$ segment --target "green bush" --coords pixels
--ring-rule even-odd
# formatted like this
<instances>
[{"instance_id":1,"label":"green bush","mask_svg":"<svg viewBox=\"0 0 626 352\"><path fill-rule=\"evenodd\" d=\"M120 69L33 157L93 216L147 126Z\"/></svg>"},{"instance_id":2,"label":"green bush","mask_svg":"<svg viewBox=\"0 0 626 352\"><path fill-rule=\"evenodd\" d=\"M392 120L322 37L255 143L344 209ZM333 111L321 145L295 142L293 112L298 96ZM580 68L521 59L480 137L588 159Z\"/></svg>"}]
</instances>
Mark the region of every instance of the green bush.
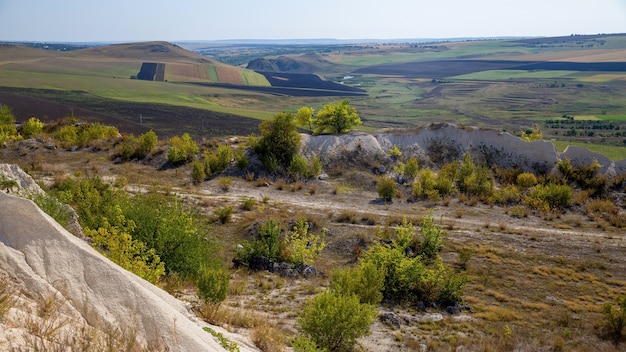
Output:
<instances>
[{"instance_id":1,"label":"green bush","mask_svg":"<svg viewBox=\"0 0 626 352\"><path fill-rule=\"evenodd\" d=\"M518 186L523 189L527 189L537 184L537 179L535 175L531 173L527 172L518 175L516 181L517 186Z\"/></svg>"},{"instance_id":2,"label":"green bush","mask_svg":"<svg viewBox=\"0 0 626 352\"><path fill-rule=\"evenodd\" d=\"M205 180L206 176L204 164L201 162L197 160L193 162L192 167L192 179L195 184L196 184L200 183Z\"/></svg>"},{"instance_id":3,"label":"green bush","mask_svg":"<svg viewBox=\"0 0 626 352\"><path fill-rule=\"evenodd\" d=\"M293 157L297 152L301 138L296 127L293 114L289 113L279 113L271 120L265 120L260 125L261 136L254 146L254 150L259 155L261 160L266 168L273 172L279 166L288 167Z\"/></svg>"},{"instance_id":4,"label":"green bush","mask_svg":"<svg viewBox=\"0 0 626 352\"><path fill-rule=\"evenodd\" d=\"M377 310L372 305L361 304L357 295L344 295L328 290L311 299L307 302L298 318L298 323L303 334L311 339L318 346L331 351L352 351L356 343L357 338L366 334L369 327L373 322L377 314Z\"/></svg>"},{"instance_id":5,"label":"green bush","mask_svg":"<svg viewBox=\"0 0 626 352\"><path fill-rule=\"evenodd\" d=\"M114 208L117 213L113 218L111 224L105 217L103 220L103 225L97 229L84 228L84 234L92 239L92 246L97 249L106 256L121 267L134 273L152 283L156 283L165 272L164 264L154 249L148 247L142 242L132 238L131 234L135 228L135 222L127 220L124 216L120 207Z\"/></svg>"},{"instance_id":6,"label":"green bush","mask_svg":"<svg viewBox=\"0 0 626 352\"><path fill-rule=\"evenodd\" d=\"M254 198L252 197L248 197L242 200L241 209L247 211L249 211L253 209L257 202L258 201Z\"/></svg>"},{"instance_id":7,"label":"green bush","mask_svg":"<svg viewBox=\"0 0 626 352\"><path fill-rule=\"evenodd\" d=\"M379 179L377 187L378 195L386 202L390 202L398 193L398 191L395 180L385 176Z\"/></svg>"},{"instance_id":8,"label":"green bush","mask_svg":"<svg viewBox=\"0 0 626 352\"><path fill-rule=\"evenodd\" d=\"M42 133L44 125L42 121L35 117L31 117L30 119L25 122L22 126L21 134L26 138L30 138L38 134Z\"/></svg>"},{"instance_id":9,"label":"green bush","mask_svg":"<svg viewBox=\"0 0 626 352\"><path fill-rule=\"evenodd\" d=\"M249 164L249 159L246 153L246 149L242 147L240 147L236 149L234 154L235 160L236 165L239 170L245 170L248 168Z\"/></svg>"},{"instance_id":10,"label":"green bush","mask_svg":"<svg viewBox=\"0 0 626 352\"><path fill-rule=\"evenodd\" d=\"M417 160L413 157L411 157L406 163L404 166L404 170L403 171L405 176L411 179L415 178L417 176L419 168Z\"/></svg>"},{"instance_id":11,"label":"green bush","mask_svg":"<svg viewBox=\"0 0 626 352\"><path fill-rule=\"evenodd\" d=\"M444 242L441 226L435 225L433 216L431 211L428 216L424 216L420 223L420 232L422 239L419 248L419 254L423 256L423 258L429 261L433 261L437 257L438 253L442 250Z\"/></svg>"},{"instance_id":12,"label":"green bush","mask_svg":"<svg viewBox=\"0 0 626 352\"><path fill-rule=\"evenodd\" d=\"M310 177L309 172L309 165L307 159L299 154L295 154L292 159L289 165L288 170L291 175L295 177L301 177L308 178Z\"/></svg>"},{"instance_id":13,"label":"green bush","mask_svg":"<svg viewBox=\"0 0 626 352\"><path fill-rule=\"evenodd\" d=\"M315 235L309 232L309 223L302 218L299 218L296 222L293 230L285 237L285 244L291 263L297 265L312 265L325 246L324 240L325 234L323 231L321 235Z\"/></svg>"},{"instance_id":14,"label":"green bush","mask_svg":"<svg viewBox=\"0 0 626 352\"><path fill-rule=\"evenodd\" d=\"M416 248L415 230L411 224L405 221L397 227L391 244L378 243L373 245L362 257L362 262L383 271L385 275L384 282L383 297L388 300L413 303L424 302L438 302L442 304L453 304L461 299L466 281L466 277L444 267L438 254L443 243L440 226L435 225L431 214L423 219L421 223L421 239L417 248L417 252L410 250Z\"/></svg>"},{"instance_id":15,"label":"green bush","mask_svg":"<svg viewBox=\"0 0 626 352\"><path fill-rule=\"evenodd\" d=\"M364 262L356 268L349 268L337 269L332 272L329 289L343 295L349 295L353 294L358 296L361 303L377 306L381 303L383 296L382 292L384 288L385 272L382 268L379 268L371 262Z\"/></svg>"},{"instance_id":16,"label":"green bush","mask_svg":"<svg viewBox=\"0 0 626 352\"><path fill-rule=\"evenodd\" d=\"M206 303L209 303L215 305L224 301L227 296L229 289L229 284L230 276L227 271L221 268L217 269L206 266L202 266L199 271L198 277L196 281L198 297Z\"/></svg>"},{"instance_id":17,"label":"green bush","mask_svg":"<svg viewBox=\"0 0 626 352\"><path fill-rule=\"evenodd\" d=\"M617 345L622 340L624 328L626 325L626 296L621 295L616 298L616 305L607 302L602 307L601 311L603 315L603 319L602 326L607 336L613 339Z\"/></svg>"},{"instance_id":18,"label":"green bush","mask_svg":"<svg viewBox=\"0 0 626 352\"><path fill-rule=\"evenodd\" d=\"M281 224L273 220L269 220L268 222L260 224L258 229L259 233L258 238L253 240L252 242L244 241L241 244L243 248L236 253L235 260L244 264L249 264L256 258L264 258L273 261L279 261L283 259L282 254L284 251L284 242L280 240L281 228Z\"/></svg>"},{"instance_id":19,"label":"green bush","mask_svg":"<svg viewBox=\"0 0 626 352\"><path fill-rule=\"evenodd\" d=\"M326 352L327 350L318 347L316 343L312 340L303 336L298 336L290 343L295 352Z\"/></svg>"},{"instance_id":20,"label":"green bush","mask_svg":"<svg viewBox=\"0 0 626 352\"><path fill-rule=\"evenodd\" d=\"M417 180L413 183L412 188L412 193L415 198L419 199L428 198L429 195L434 196L433 191L435 191L435 176L431 169L426 168L421 170L418 174Z\"/></svg>"},{"instance_id":21,"label":"green bush","mask_svg":"<svg viewBox=\"0 0 626 352\"><path fill-rule=\"evenodd\" d=\"M508 185L504 187L497 190L493 193L493 198L496 204L503 205L509 205L518 204L521 200L521 195L520 191L516 186L512 185Z\"/></svg>"},{"instance_id":22,"label":"green bush","mask_svg":"<svg viewBox=\"0 0 626 352\"><path fill-rule=\"evenodd\" d=\"M211 173L220 173L224 171L230 164L233 157L233 153L231 147L227 145L219 145L217 151L212 153L212 152L205 151L204 155L205 161L208 165L207 166Z\"/></svg>"},{"instance_id":23,"label":"green bush","mask_svg":"<svg viewBox=\"0 0 626 352\"><path fill-rule=\"evenodd\" d=\"M167 153L167 159L170 163L177 164L183 164L188 162L192 160L199 151L199 148L197 144L191 137L188 133L184 133L181 137L175 136L170 139L169 143L170 147Z\"/></svg>"},{"instance_id":24,"label":"green bush","mask_svg":"<svg viewBox=\"0 0 626 352\"><path fill-rule=\"evenodd\" d=\"M223 206L225 207L216 208L213 212L219 222L222 224L228 223L230 220L234 211L233 207L231 206Z\"/></svg>"},{"instance_id":25,"label":"green bush","mask_svg":"<svg viewBox=\"0 0 626 352\"><path fill-rule=\"evenodd\" d=\"M570 186L566 185L560 185L552 183L549 183L545 185L538 184L531 189L528 195L525 199L526 204L538 210L547 211L551 211L566 208L571 205L572 197L572 190Z\"/></svg>"}]
</instances>

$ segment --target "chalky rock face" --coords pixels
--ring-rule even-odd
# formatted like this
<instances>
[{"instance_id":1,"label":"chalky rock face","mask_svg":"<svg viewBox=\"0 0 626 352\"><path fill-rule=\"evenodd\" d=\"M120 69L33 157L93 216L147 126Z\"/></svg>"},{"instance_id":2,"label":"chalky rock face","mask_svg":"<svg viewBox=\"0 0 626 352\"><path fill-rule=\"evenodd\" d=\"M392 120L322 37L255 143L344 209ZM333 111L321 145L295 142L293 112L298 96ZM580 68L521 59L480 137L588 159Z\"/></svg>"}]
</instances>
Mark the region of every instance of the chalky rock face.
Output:
<instances>
[{"instance_id":1,"label":"chalky rock face","mask_svg":"<svg viewBox=\"0 0 626 352\"><path fill-rule=\"evenodd\" d=\"M438 123L415 129L382 131L372 134L357 132L340 135L324 135L318 136L302 135L301 151L307 156L318 155L323 160L339 159L347 153L364 160L384 160L389 157L389 150L395 146L407 157L415 157L421 165L436 166L462 159L464 153L468 152L480 161L490 166L505 169L520 168L523 172L547 173L554 169L557 163L565 158L571 159L573 165L589 165L595 158L602 166L599 172L619 174L626 172L626 159L615 162L600 154L594 153L584 148L570 146L563 153L559 153L551 142L542 140L527 142L506 132L493 129L473 127L460 127L452 124Z\"/></svg>"},{"instance_id":2,"label":"chalky rock face","mask_svg":"<svg viewBox=\"0 0 626 352\"><path fill-rule=\"evenodd\" d=\"M122 329L136 329L139 341L167 346L171 351L223 351L217 340L201 328L208 325L200 323L190 312L188 306L157 287L118 266L100 254L82 239L71 234L41 210L30 200L9 194L0 190L0 274L9 276L12 282L17 282L26 297L53 297L62 302L62 314L78 324L85 324L99 329L113 326ZM32 179L16 166L0 165L0 175L26 188L8 191L16 194L38 192ZM242 351L258 351L252 344L217 327L212 327L230 339L236 341ZM0 342L14 341L23 335L0 323Z\"/></svg>"}]
</instances>

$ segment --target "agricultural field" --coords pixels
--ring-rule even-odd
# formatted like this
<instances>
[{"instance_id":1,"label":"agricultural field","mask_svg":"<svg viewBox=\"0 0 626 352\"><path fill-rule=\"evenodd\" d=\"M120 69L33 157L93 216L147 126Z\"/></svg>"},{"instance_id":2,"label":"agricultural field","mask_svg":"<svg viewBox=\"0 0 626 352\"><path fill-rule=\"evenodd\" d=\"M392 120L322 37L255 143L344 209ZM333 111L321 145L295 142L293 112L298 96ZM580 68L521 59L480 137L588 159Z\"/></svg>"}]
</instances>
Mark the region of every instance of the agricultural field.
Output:
<instances>
[{"instance_id":1,"label":"agricultural field","mask_svg":"<svg viewBox=\"0 0 626 352\"><path fill-rule=\"evenodd\" d=\"M87 103L87 97L107 99L110 110L120 112L115 104L162 104L262 120L282 111L295 111L302 106L321 107L348 97L361 116L364 130L413 127L432 122L441 122L494 127L516 134L538 123L541 129L550 129L542 122L564 116L596 116L601 119L626 115L626 35L567 36L569 37L422 43L392 43L281 45L220 44L213 47L188 43L181 45L198 52L187 51L180 46L161 42L111 46L74 50L61 55L36 49L1 47L0 80L3 87L42 89L36 97L59 102L58 94L43 95L43 90L85 92L80 101L71 102L76 109ZM314 71L309 73L259 72L243 69L244 64L258 58L287 61ZM575 139L553 131L544 131L551 139L623 147L622 136L577 135ZM149 82L128 79L138 73L143 62L164 63L163 82ZM216 56L238 65L232 66L216 61ZM125 116L129 120L138 120L137 116ZM190 124L203 125L202 120ZM27 118L27 112L18 118Z\"/></svg>"}]
</instances>

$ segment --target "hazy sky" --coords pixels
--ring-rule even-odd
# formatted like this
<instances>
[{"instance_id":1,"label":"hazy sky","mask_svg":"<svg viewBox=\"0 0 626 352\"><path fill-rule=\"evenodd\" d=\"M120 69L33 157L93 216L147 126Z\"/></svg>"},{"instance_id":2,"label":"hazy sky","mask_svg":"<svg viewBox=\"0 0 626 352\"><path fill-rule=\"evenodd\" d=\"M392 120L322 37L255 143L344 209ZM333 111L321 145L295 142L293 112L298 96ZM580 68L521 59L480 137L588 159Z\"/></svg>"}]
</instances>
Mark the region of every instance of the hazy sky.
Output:
<instances>
[{"instance_id":1,"label":"hazy sky","mask_svg":"<svg viewBox=\"0 0 626 352\"><path fill-rule=\"evenodd\" d=\"M304 39L323 38L346 39L380 39L520 36L554 36L576 34L618 33L626 32L626 0L347 0L226 0L222 1L200 0L0 0L0 41L113 41L251 39Z\"/></svg>"}]
</instances>

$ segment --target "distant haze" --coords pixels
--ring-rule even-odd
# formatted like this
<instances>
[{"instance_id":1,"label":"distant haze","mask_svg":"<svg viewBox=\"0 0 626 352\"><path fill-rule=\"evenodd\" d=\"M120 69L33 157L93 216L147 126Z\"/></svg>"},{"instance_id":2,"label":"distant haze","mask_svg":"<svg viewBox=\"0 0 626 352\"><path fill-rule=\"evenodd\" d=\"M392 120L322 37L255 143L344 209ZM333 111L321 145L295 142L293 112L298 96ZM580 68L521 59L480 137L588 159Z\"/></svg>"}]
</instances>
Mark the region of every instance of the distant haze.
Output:
<instances>
[{"instance_id":1,"label":"distant haze","mask_svg":"<svg viewBox=\"0 0 626 352\"><path fill-rule=\"evenodd\" d=\"M359 0L239 0L217 1L195 0L174 1L158 0L120 0L98 1L72 0L0 0L0 41L105 42L163 40L172 41L252 39L306 39L329 38L345 40L366 39L429 38L490 37L513 36L561 36L573 34L619 33L626 31L626 0L527 0L523 1L493 0L389 0L385 1Z\"/></svg>"}]
</instances>

